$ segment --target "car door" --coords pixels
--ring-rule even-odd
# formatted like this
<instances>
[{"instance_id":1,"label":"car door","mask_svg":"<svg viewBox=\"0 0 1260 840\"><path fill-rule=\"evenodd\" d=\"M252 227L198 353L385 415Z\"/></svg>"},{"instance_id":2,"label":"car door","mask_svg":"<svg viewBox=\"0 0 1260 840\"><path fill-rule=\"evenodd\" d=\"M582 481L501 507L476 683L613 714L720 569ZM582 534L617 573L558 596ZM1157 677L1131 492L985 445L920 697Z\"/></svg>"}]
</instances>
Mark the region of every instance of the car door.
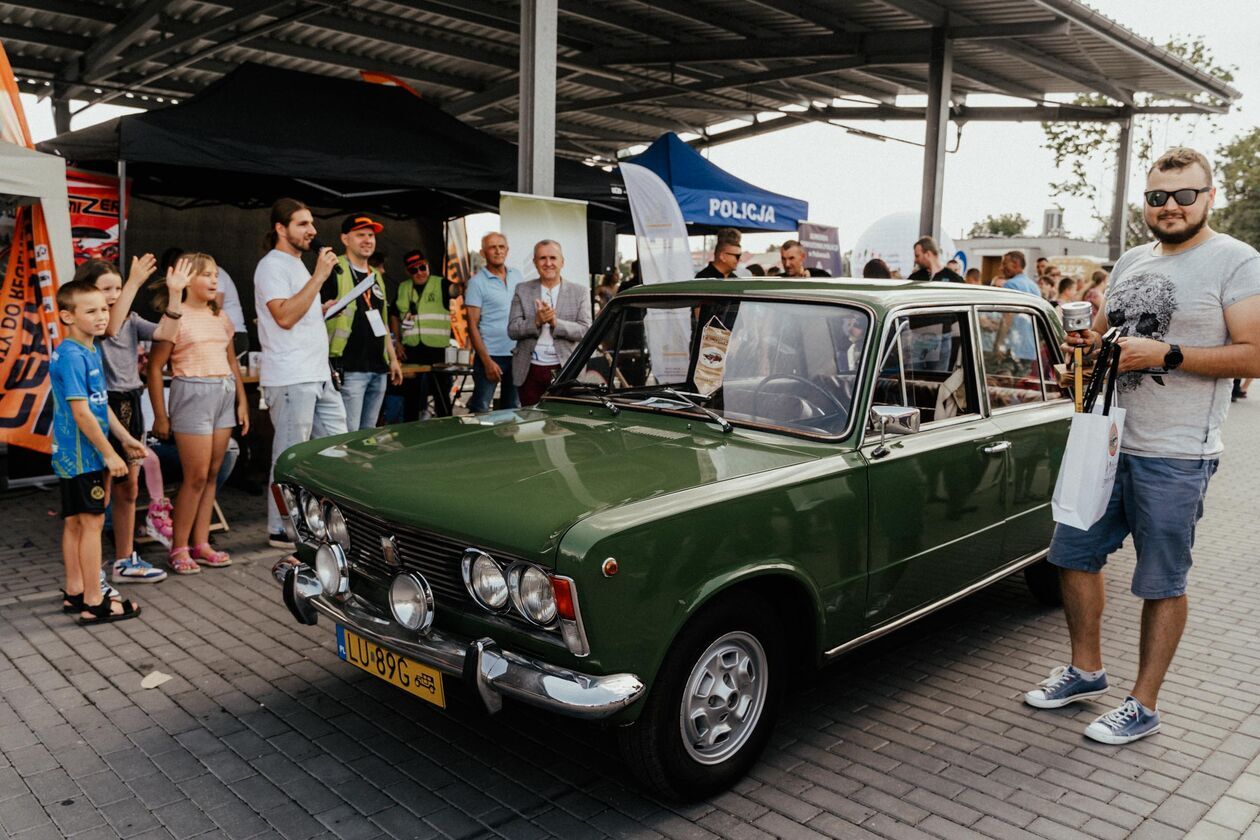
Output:
<instances>
[{"instance_id":1,"label":"car door","mask_svg":"<svg viewBox=\"0 0 1260 840\"><path fill-rule=\"evenodd\" d=\"M1043 313L1032 309L1012 306L977 307L984 386L993 422L1001 429L1004 441L1010 442L1009 501L1004 554L1009 562L1047 549L1053 530L1050 507L1058 466L1065 448L1072 405L1061 393L1052 367L1059 361L1057 342Z\"/></svg>"},{"instance_id":2,"label":"car door","mask_svg":"<svg viewBox=\"0 0 1260 840\"><path fill-rule=\"evenodd\" d=\"M920 409L920 431L890 439L881 446L879 433L868 428L861 451L868 462L870 554L866 618L872 628L954 593L1002 561L1007 461L1001 429L985 416L978 380L973 328L968 307L899 313L889 324L872 383L870 404L911 406Z\"/></svg>"}]
</instances>

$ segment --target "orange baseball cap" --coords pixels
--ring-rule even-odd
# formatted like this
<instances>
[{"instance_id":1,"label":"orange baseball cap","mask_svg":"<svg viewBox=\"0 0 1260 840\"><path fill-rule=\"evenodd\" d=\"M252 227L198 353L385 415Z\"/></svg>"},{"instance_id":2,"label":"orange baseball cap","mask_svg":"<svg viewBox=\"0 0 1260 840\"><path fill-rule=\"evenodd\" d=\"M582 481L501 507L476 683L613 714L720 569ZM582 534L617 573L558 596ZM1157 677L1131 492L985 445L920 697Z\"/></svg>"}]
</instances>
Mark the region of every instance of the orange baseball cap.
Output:
<instances>
[{"instance_id":1,"label":"orange baseball cap","mask_svg":"<svg viewBox=\"0 0 1260 840\"><path fill-rule=\"evenodd\" d=\"M370 229L375 233L379 233L383 230L383 226L365 214L357 214L346 217L343 223L341 229L342 234L358 230L366 229Z\"/></svg>"}]
</instances>

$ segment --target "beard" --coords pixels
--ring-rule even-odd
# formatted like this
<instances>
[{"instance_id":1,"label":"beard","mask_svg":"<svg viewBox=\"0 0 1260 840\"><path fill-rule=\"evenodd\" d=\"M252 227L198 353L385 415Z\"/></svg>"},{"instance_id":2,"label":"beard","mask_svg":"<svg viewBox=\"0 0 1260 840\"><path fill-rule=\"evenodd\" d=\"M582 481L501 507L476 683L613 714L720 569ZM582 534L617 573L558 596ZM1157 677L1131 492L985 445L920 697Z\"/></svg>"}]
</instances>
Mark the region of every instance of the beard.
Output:
<instances>
[{"instance_id":1,"label":"beard","mask_svg":"<svg viewBox=\"0 0 1260 840\"><path fill-rule=\"evenodd\" d=\"M1186 226L1183 230L1172 232L1161 230L1158 226L1147 223L1148 228L1154 237L1164 244L1170 244L1174 245L1183 243L1193 238L1203 229L1207 221L1206 211L1197 221L1193 221L1188 218Z\"/></svg>"}]
</instances>

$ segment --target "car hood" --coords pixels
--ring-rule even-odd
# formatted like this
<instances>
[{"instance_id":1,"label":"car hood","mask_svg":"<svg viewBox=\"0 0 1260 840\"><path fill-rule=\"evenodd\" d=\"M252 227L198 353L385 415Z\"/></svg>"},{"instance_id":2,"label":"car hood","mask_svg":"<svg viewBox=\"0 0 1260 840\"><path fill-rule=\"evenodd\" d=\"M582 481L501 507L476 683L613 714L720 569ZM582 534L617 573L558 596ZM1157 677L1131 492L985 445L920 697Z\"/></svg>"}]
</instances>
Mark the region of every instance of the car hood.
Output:
<instances>
[{"instance_id":1,"label":"car hood","mask_svg":"<svg viewBox=\"0 0 1260 840\"><path fill-rule=\"evenodd\" d=\"M813 445L785 436L739 429L725 435L702 419L627 410L614 417L601 407L592 410L583 404L550 403L546 408L514 410L397 425L310 442L287 450L277 464L277 480L288 480L395 521L461 538L474 546L511 551L528 557L552 552L567 529L584 516L616 506L799 463L817 456Z\"/></svg>"}]
</instances>

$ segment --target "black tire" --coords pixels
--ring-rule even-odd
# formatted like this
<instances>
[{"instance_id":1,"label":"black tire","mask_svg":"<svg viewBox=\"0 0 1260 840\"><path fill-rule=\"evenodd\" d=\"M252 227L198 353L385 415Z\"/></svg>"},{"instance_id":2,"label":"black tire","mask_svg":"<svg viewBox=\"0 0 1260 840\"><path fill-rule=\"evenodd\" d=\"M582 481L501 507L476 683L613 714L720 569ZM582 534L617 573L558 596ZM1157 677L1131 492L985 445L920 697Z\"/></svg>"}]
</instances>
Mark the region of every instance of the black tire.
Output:
<instances>
[{"instance_id":1,"label":"black tire","mask_svg":"<svg viewBox=\"0 0 1260 840\"><path fill-rule=\"evenodd\" d=\"M1026 584L1031 594L1040 604L1050 607L1058 607L1062 605L1062 597L1059 572L1058 568L1043 559L1025 568L1023 572Z\"/></svg>"},{"instance_id":2,"label":"black tire","mask_svg":"<svg viewBox=\"0 0 1260 840\"><path fill-rule=\"evenodd\" d=\"M788 670L781 624L766 601L746 595L734 595L713 604L688 623L671 646L637 722L618 731L621 749L629 767L639 781L665 797L679 801L693 801L724 791L745 775L765 747L772 732ZM712 750L732 749L729 755L711 754L705 757L717 763L705 763L695 758L695 751L704 748L687 744L683 731L682 697L694 675L701 679L700 658L711 661L724 650L730 656L719 661L730 662L744 649L750 650L749 664L756 660L756 645L760 645L765 664L744 694L750 698L749 726L735 725L737 732L724 746L719 740ZM733 706L729 714L720 705L713 708L724 724L728 716L740 717ZM759 700L757 679L765 689ZM754 718L750 710L760 705ZM730 746L743 739L736 749Z\"/></svg>"}]
</instances>

